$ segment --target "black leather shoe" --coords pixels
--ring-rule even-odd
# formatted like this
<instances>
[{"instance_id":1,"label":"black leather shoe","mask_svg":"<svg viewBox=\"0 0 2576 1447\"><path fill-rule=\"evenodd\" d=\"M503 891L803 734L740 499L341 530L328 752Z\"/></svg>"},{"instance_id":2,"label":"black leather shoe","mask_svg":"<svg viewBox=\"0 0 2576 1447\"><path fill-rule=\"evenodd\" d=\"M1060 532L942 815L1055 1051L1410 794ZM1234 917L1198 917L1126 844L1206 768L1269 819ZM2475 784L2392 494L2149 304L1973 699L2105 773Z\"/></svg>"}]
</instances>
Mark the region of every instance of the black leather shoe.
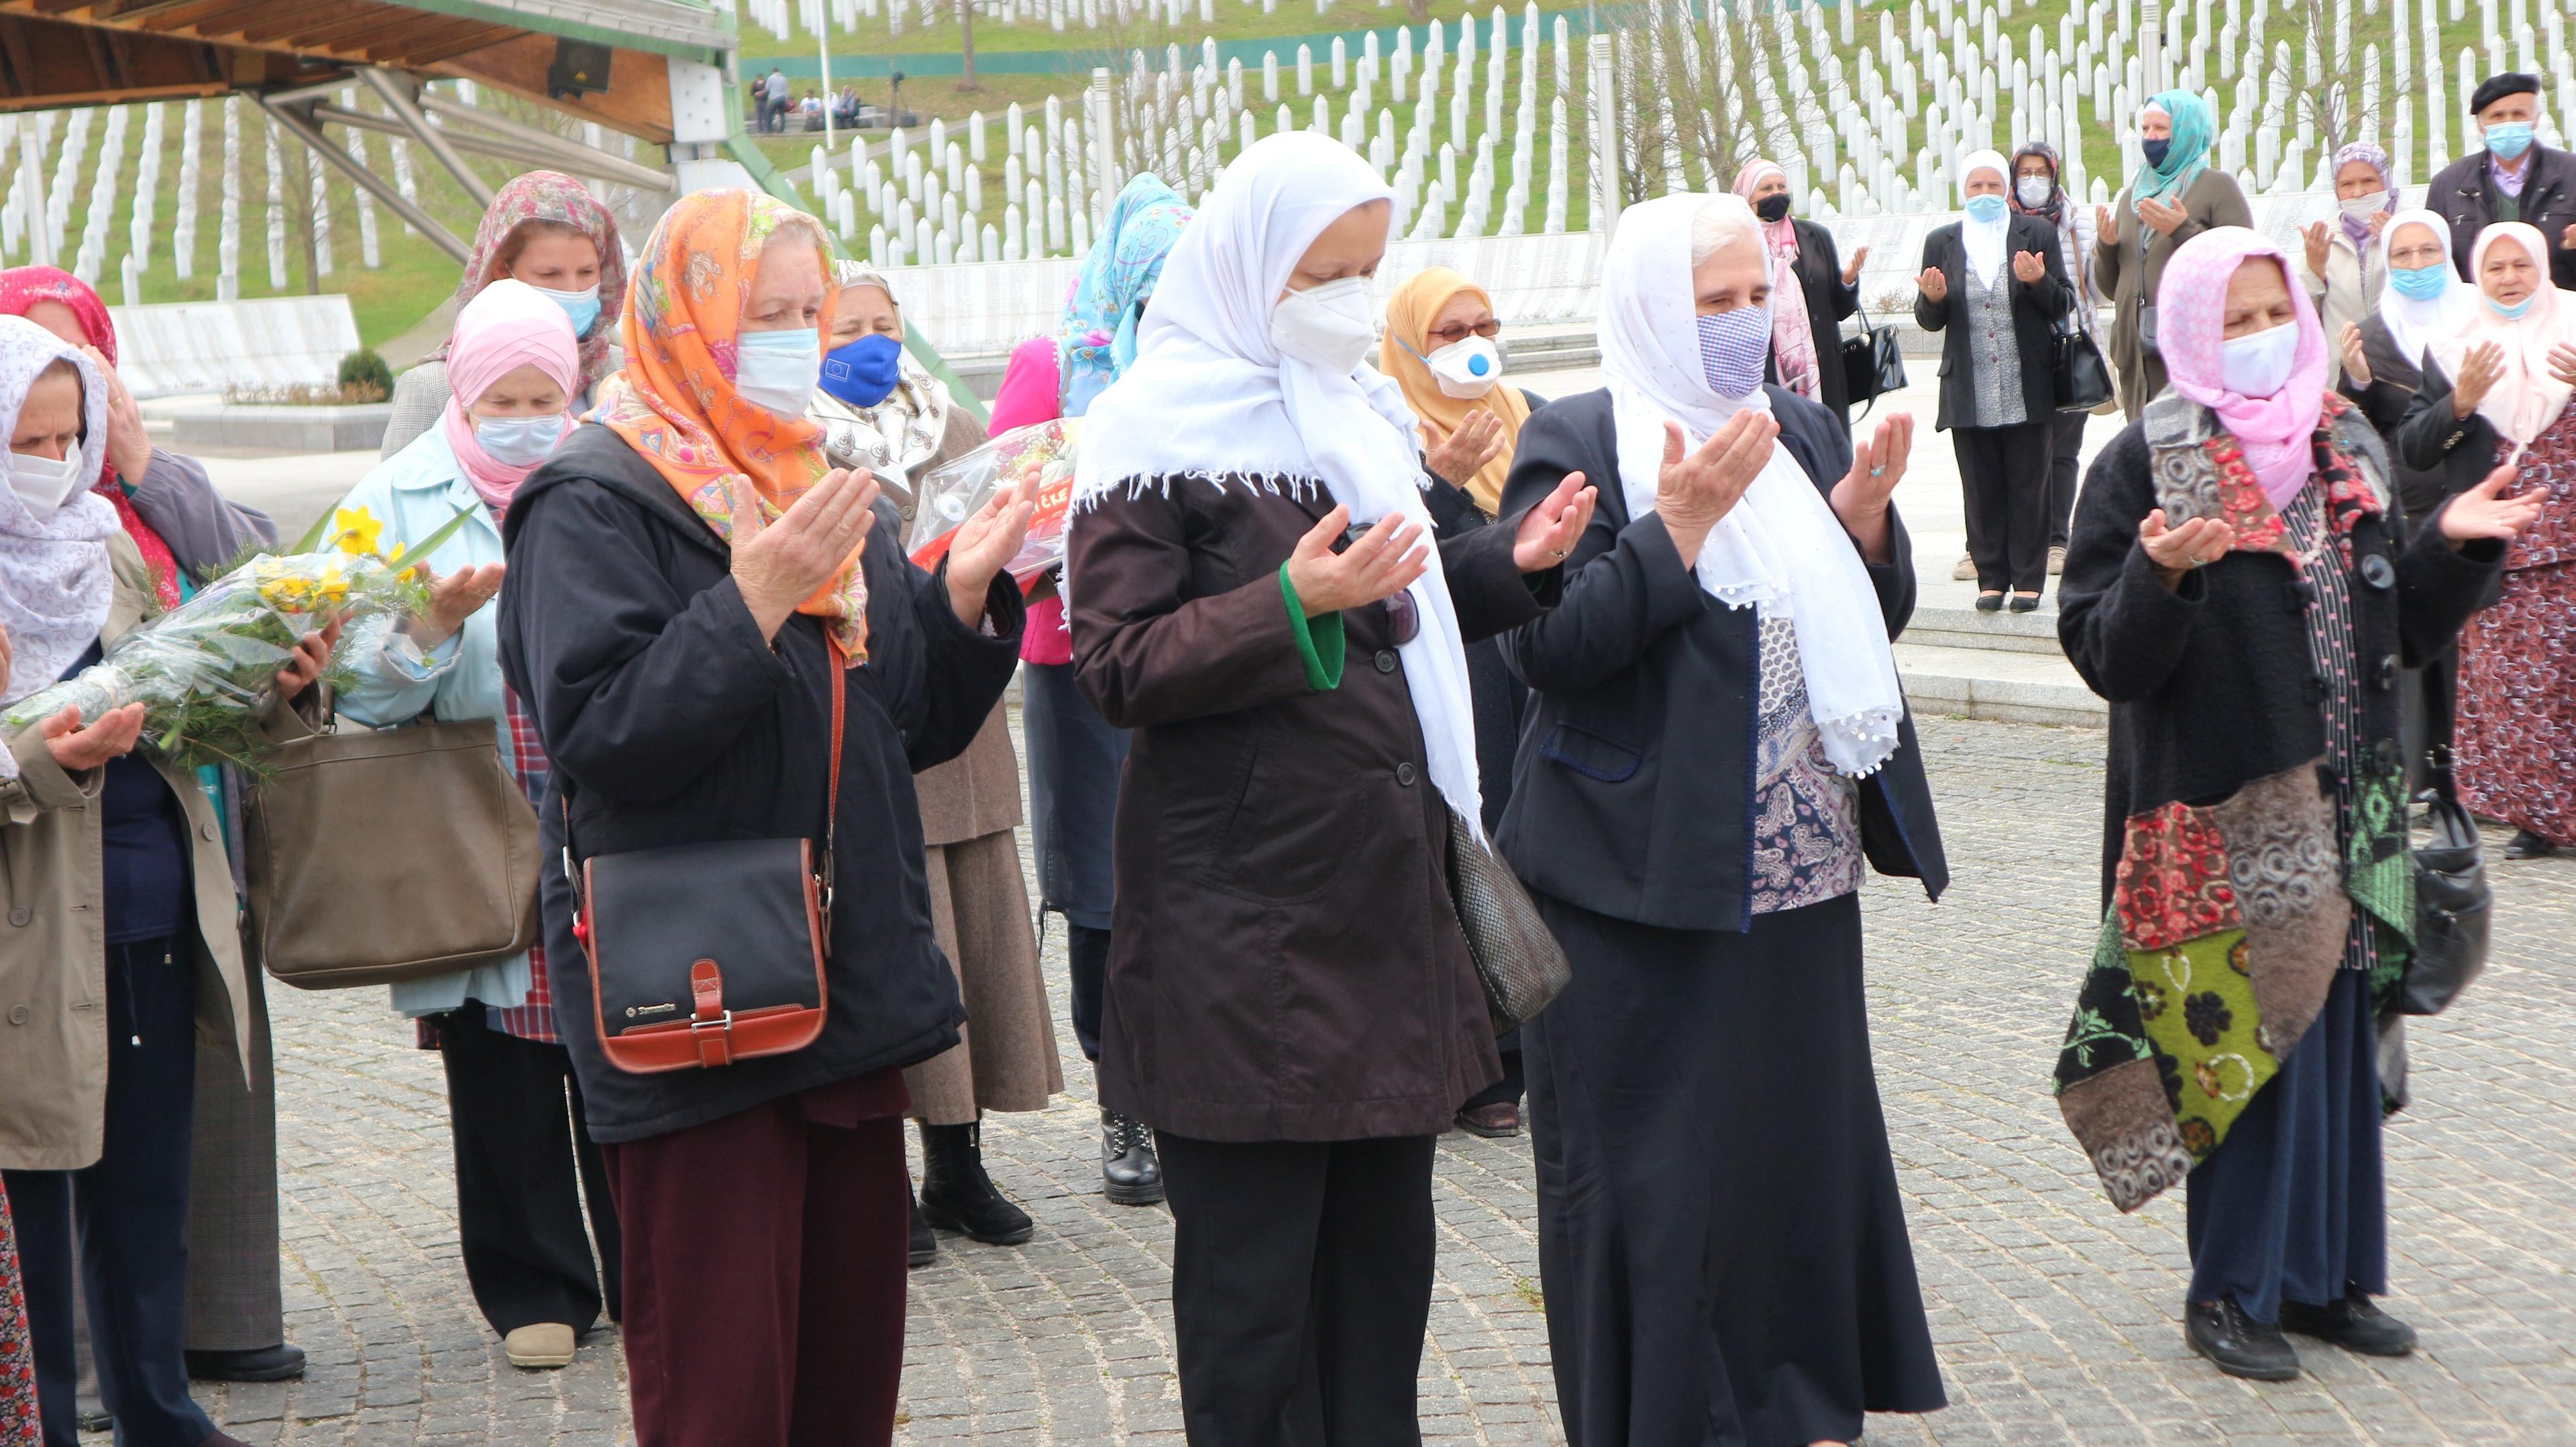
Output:
<instances>
[{"instance_id":1,"label":"black leather shoe","mask_svg":"<svg viewBox=\"0 0 2576 1447\"><path fill-rule=\"evenodd\" d=\"M936 1233L925 1218L918 1194L910 1194L908 1266L915 1270L932 1264L937 1254Z\"/></svg>"},{"instance_id":2,"label":"black leather shoe","mask_svg":"<svg viewBox=\"0 0 2576 1447\"><path fill-rule=\"evenodd\" d=\"M924 1123L921 1128L924 1146L924 1178L919 1197L924 1220L932 1227L961 1232L980 1243L1013 1246L1027 1241L1033 1233L1032 1219L1001 1195L985 1171L980 1155L980 1123L942 1126Z\"/></svg>"},{"instance_id":3,"label":"black leather shoe","mask_svg":"<svg viewBox=\"0 0 2576 1447\"><path fill-rule=\"evenodd\" d=\"M2004 604L2004 595L2000 592L1980 593L1975 602L1976 611L1991 612L2000 611Z\"/></svg>"},{"instance_id":4,"label":"black leather shoe","mask_svg":"<svg viewBox=\"0 0 2576 1447\"><path fill-rule=\"evenodd\" d=\"M2504 848L2505 857L2512 860L2526 860L2549 857L2557 852L2556 846L2550 841L2525 828L2517 832Z\"/></svg>"},{"instance_id":5,"label":"black leather shoe","mask_svg":"<svg viewBox=\"0 0 2576 1447\"><path fill-rule=\"evenodd\" d=\"M306 1352L291 1345L280 1345L258 1349L214 1351L189 1350L184 1354L189 1377L199 1380L239 1382L269 1382L300 1378L305 1372Z\"/></svg>"},{"instance_id":6,"label":"black leather shoe","mask_svg":"<svg viewBox=\"0 0 2576 1447\"><path fill-rule=\"evenodd\" d=\"M2340 1301L2322 1306L2286 1301L2282 1304L2280 1326L2286 1331L2321 1339L2357 1354L2386 1357L2410 1355L2417 1341L2412 1327L2380 1310L2365 1293L2353 1289Z\"/></svg>"},{"instance_id":7,"label":"black leather shoe","mask_svg":"<svg viewBox=\"0 0 2576 1447\"><path fill-rule=\"evenodd\" d=\"M2011 596L2008 607L2012 613L2024 613L2037 610L2042 602L2041 595L2036 593L2016 593Z\"/></svg>"},{"instance_id":8,"label":"black leather shoe","mask_svg":"<svg viewBox=\"0 0 2576 1447\"><path fill-rule=\"evenodd\" d=\"M1158 1160L1150 1133L1142 1122L1104 1109L1102 1113L1102 1164L1105 1196L1113 1203L1127 1205L1155 1205L1166 1199Z\"/></svg>"},{"instance_id":9,"label":"black leather shoe","mask_svg":"<svg viewBox=\"0 0 2576 1447\"><path fill-rule=\"evenodd\" d=\"M2277 1381L2296 1379L2301 1373L2299 1358L2278 1327L2253 1321L2231 1295L2215 1303L2186 1302L2186 1337L2193 1350L2212 1361L2223 1374L2252 1380Z\"/></svg>"}]
</instances>

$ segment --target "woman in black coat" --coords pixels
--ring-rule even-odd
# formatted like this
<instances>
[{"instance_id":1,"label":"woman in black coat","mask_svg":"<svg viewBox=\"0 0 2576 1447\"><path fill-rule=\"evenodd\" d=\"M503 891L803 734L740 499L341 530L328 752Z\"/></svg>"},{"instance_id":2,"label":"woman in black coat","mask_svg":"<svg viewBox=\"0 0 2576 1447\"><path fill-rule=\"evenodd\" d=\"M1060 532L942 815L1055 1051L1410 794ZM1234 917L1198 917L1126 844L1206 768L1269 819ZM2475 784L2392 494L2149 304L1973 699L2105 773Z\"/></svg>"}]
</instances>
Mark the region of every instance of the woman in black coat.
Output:
<instances>
[{"instance_id":1,"label":"woman in black coat","mask_svg":"<svg viewBox=\"0 0 2576 1447\"><path fill-rule=\"evenodd\" d=\"M1785 171L1772 161L1757 159L1737 173L1733 193L1746 199L1762 223L1774 288L1784 299L1773 310L1775 339L1765 378L1824 406L1848 434L1849 389L1841 364L1839 322L1859 309L1858 278L1870 248L1860 247L1847 264L1839 261L1832 233L1812 221L1790 218L1792 203Z\"/></svg>"},{"instance_id":2,"label":"woman in black coat","mask_svg":"<svg viewBox=\"0 0 2576 1447\"><path fill-rule=\"evenodd\" d=\"M544 807L546 960L555 1008L620 1210L624 1272L623 1336L638 1440L649 1447L891 1438L902 1357L908 1213L903 1069L956 1044L965 1012L933 930L914 775L965 750L1014 669L1021 598L999 567L1019 546L1031 503L1007 494L968 522L936 575L912 566L867 474L825 470L820 428L800 415L814 388L833 295L819 226L756 192L715 190L684 197L657 225L624 318L627 368L602 384L599 425L583 425L517 492L504 529L510 575L498 620L505 680L534 715L553 773ZM607 1059L602 1036L631 1026L600 1014L584 949L594 920L564 871L632 850L801 837L830 859L824 1026L803 1048L703 1067L634 1074ZM699 999L701 1052L758 1026Z\"/></svg>"},{"instance_id":3,"label":"woman in black coat","mask_svg":"<svg viewBox=\"0 0 2576 1447\"><path fill-rule=\"evenodd\" d=\"M1559 1399L1572 1444L1853 1441L1867 1411L1930 1411L1943 1403L1868 1051L1858 895L1863 859L1939 891L1947 881L1940 836L1889 644L1915 602L1909 543L1886 498L1904 472L1912 419L1891 415L1858 455L1824 409L1761 382L1771 291L1757 222L1738 197L1671 196L1632 207L1619 218L1603 281L1605 391L1557 400L1524 428L1504 511L1542 501L1576 475L1601 483L1601 505L1573 552L1559 608L1507 636L1504 653L1533 695L1500 845L1573 962L1573 984L1524 1030L1539 1191L1541 1271Z\"/></svg>"},{"instance_id":4,"label":"woman in black coat","mask_svg":"<svg viewBox=\"0 0 2576 1447\"><path fill-rule=\"evenodd\" d=\"M1937 426L1952 433L1965 498L1968 547L1981 590L1976 606L1986 612L2004 607L2007 588L2013 612L2035 610L2045 584L2051 528L2047 499L2055 417L2053 328L2074 303L2055 229L2040 217L2007 212L2008 167L1996 152L1981 150L1965 161L1966 219L1933 230L1926 239L1914 313L1921 326L1945 334Z\"/></svg>"},{"instance_id":5,"label":"woman in black coat","mask_svg":"<svg viewBox=\"0 0 2576 1447\"><path fill-rule=\"evenodd\" d=\"M2117 1206L2126 1211L2186 1179L2191 1276L2184 1311L2188 1344L2228 1375L2277 1381L2301 1371L2284 1329L2380 1357L2411 1351L2413 1331L2372 1303L2387 1288L2379 1059L2416 926L2395 695L2402 664L2445 648L2501 566L2502 542L2539 513L2537 496L2499 501L2505 469L2451 502L2401 544L2384 452L2361 417L2326 389L2327 346L2281 251L2244 227L2197 234L2167 262L2156 303L2169 388L2098 457L2082 494L2063 583L2059 633L2069 660L2111 705L2100 935L2057 1070L2060 1108Z\"/></svg>"}]
</instances>

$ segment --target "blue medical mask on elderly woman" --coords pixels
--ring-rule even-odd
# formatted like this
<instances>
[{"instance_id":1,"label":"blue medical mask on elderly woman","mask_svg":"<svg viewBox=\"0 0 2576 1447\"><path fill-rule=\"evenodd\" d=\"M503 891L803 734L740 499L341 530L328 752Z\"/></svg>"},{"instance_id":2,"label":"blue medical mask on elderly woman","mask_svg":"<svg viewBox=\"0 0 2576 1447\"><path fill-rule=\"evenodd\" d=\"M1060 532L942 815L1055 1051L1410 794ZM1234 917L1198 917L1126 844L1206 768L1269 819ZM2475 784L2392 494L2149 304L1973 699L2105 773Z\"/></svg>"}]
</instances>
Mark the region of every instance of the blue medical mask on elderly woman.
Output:
<instances>
[{"instance_id":1,"label":"blue medical mask on elderly woman","mask_svg":"<svg viewBox=\"0 0 2576 1447\"><path fill-rule=\"evenodd\" d=\"M823 361L820 384L824 391L855 408L871 408L882 402L895 386L900 374L901 342L886 333L868 333L828 352Z\"/></svg>"},{"instance_id":2,"label":"blue medical mask on elderly woman","mask_svg":"<svg viewBox=\"0 0 2576 1447\"><path fill-rule=\"evenodd\" d=\"M1771 313L1768 305L1743 307L1714 315L1701 314L1695 318L1704 377L1714 391L1727 398L1749 397L1760 387L1772 339Z\"/></svg>"}]
</instances>

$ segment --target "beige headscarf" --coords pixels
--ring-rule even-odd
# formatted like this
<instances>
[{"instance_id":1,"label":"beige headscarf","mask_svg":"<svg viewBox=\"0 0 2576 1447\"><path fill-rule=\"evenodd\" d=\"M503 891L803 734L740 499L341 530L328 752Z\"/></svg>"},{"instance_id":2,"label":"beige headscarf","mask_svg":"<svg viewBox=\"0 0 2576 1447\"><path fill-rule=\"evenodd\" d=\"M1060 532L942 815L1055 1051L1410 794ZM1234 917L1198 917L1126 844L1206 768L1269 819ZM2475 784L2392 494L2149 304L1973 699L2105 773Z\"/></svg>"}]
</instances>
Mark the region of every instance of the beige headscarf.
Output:
<instances>
[{"instance_id":1,"label":"beige headscarf","mask_svg":"<svg viewBox=\"0 0 2576 1447\"><path fill-rule=\"evenodd\" d=\"M896 385L874 407L858 408L818 388L806 415L824 429L823 449L835 467L867 468L882 481L908 487L936 456L946 435L952 400L944 384L929 375L907 350L901 354ZM882 273L864 263L842 259L834 263L834 277L840 291L871 285L884 292L900 318L900 304Z\"/></svg>"}]
</instances>

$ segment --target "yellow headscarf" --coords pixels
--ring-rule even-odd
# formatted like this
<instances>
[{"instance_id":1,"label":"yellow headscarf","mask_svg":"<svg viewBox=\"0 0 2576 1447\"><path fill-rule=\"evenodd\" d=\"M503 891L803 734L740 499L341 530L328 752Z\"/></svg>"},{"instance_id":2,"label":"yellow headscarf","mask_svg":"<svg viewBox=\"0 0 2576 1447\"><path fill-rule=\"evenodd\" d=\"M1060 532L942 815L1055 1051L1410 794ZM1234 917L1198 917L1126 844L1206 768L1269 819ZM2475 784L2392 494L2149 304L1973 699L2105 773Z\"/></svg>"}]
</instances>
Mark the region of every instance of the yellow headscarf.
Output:
<instances>
[{"instance_id":1,"label":"yellow headscarf","mask_svg":"<svg viewBox=\"0 0 2576 1447\"><path fill-rule=\"evenodd\" d=\"M1410 277L1388 298L1386 330L1377 361L1378 370L1398 383L1410 408L1424 425L1426 439L1454 432L1474 410L1490 411L1503 422L1504 442L1498 454L1469 479L1456 479L1488 515L1496 513L1516 448L1518 433L1530 414L1526 396L1506 378L1478 399L1461 399L1445 395L1422 358L1431 350L1430 329L1444 307L1456 296L1470 292L1491 309L1490 295L1454 270L1435 266Z\"/></svg>"},{"instance_id":2,"label":"yellow headscarf","mask_svg":"<svg viewBox=\"0 0 2576 1447\"><path fill-rule=\"evenodd\" d=\"M831 470L821 446L824 430L810 419L783 416L741 396L734 387L741 317L765 246L783 234L800 233L814 244L827 281L833 273L820 229L810 218L767 195L740 189L716 189L686 195L665 214L649 238L627 297L621 325L626 364L600 384L595 415L657 469L711 530L729 541L733 535L736 488L748 484L766 520L774 520ZM864 539L840 572L797 610L823 618L844 655L854 663L865 657L867 592L861 565ZM828 336L839 293L827 284L818 328Z\"/></svg>"}]
</instances>

